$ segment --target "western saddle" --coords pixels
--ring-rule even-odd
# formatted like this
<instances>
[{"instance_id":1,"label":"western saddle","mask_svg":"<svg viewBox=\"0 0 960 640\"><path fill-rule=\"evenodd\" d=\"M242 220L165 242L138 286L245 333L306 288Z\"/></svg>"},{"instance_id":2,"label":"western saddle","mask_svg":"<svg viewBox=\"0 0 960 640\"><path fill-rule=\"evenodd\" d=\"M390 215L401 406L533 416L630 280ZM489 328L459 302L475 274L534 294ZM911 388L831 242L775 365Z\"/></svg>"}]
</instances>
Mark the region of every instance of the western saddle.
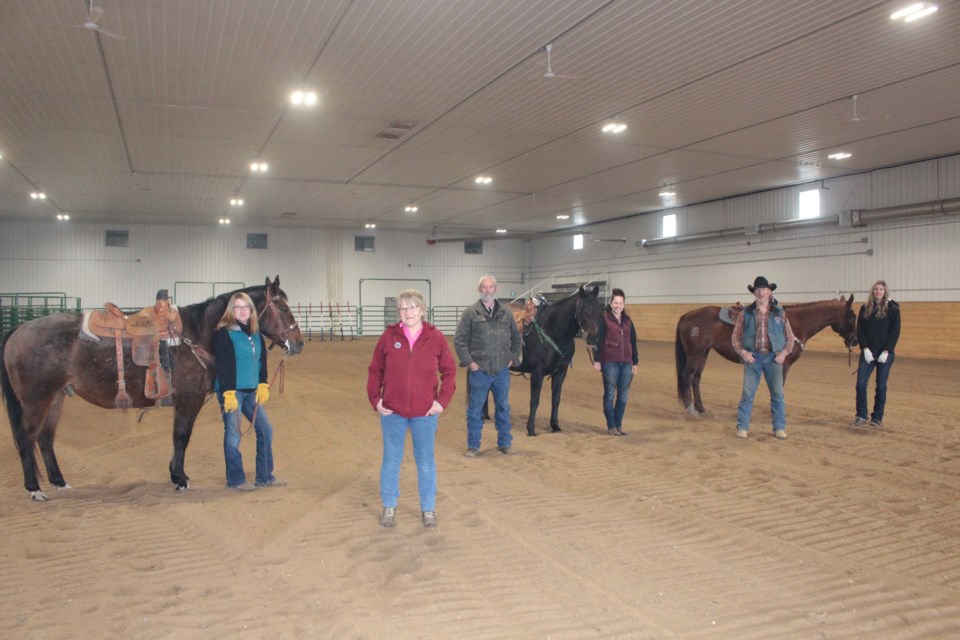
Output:
<instances>
[{"instance_id":1,"label":"western saddle","mask_svg":"<svg viewBox=\"0 0 960 640\"><path fill-rule=\"evenodd\" d=\"M114 338L118 371L116 403L117 408L130 408L133 403L126 389L123 346L129 346L134 363L146 368L143 394L148 399L155 400L158 406L172 404L172 395L175 390L172 383L172 363L169 356L169 345L179 344L179 336L182 330L182 322L177 308L170 304L168 290L162 289L157 292L156 303L128 316L123 313L114 303L106 302L104 310L93 310L86 313L83 320L82 336L99 341L104 338Z\"/></svg>"}]
</instances>

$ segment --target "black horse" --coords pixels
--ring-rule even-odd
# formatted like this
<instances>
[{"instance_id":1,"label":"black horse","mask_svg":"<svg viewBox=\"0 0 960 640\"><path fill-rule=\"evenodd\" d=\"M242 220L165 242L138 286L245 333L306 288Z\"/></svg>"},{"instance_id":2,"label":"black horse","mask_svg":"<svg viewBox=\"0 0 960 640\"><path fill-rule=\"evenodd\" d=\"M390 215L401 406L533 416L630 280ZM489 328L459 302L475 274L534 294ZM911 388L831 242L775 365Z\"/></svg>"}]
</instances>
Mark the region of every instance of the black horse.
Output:
<instances>
[{"instance_id":1,"label":"black horse","mask_svg":"<svg viewBox=\"0 0 960 640\"><path fill-rule=\"evenodd\" d=\"M599 286L595 286L589 293L582 286L576 293L558 302L549 304L541 310L532 323L524 328L523 360L521 365L512 367L512 371L530 375L530 407L527 429L527 436L536 436L535 421L544 379L551 376L552 406L550 424L552 432L559 432L558 411L563 383L575 351L574 339L582 329L588 345L592 345L597 335L599 321L603 311L603 304L599 297Z\"/></svg>"},{"instance_id":2,"label":"black horse","mask_svg":"<svg viewBox=\"0 0 960 640\"><path fill-rule=\"evenodd\" d=\"M82 315L73 313L57 313L27 322L11 330L0 343L0 382L24 474L24 485L34 501L44 501L48 498L39 487L35 448L39 447L50 483L61 489L70 488L63 477L54 452L54 437L65 397L68 392L102 408L114 408L117 389L117 368L114 343L110 340L99 343L80 338ZM232 292L179 309L182 323L182 344L172 347L174 395L173 455L169 465L170 477L178 491L187 489L190 481L184 470L184 459L195 421L207 397L213 391L212 337ZM272 283L268 277L264 285L244 289L257 307L261 333L293 355L303 350L303 339L277 278ZM152 407L155 403L144 396L146 368L135 364L128 346L124 351L126 388L135 407Z\"/></svg>"}]
</instances>

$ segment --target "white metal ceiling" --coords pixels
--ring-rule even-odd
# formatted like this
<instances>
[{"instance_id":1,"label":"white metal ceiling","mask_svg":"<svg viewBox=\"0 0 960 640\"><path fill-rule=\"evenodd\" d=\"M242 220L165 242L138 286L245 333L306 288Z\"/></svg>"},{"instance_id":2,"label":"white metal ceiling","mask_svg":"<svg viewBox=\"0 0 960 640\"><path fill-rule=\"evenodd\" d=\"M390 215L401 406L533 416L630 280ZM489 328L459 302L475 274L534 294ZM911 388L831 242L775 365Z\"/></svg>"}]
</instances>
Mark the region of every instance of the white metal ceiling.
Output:
<instances>
[{"instance_id":1,"label":"white metal ceiling","mask_svg":"<svg viewBox=\"0 0 960 640\"><path fill-rule=\"evenodd\" d=\"M378 227L454 235L503 227L520 232L543 232L663 208L658 191L672 184L679 205L960 152L960 4L942 0L938 13L915 24L892 23L888 16L900 3L853 0L142 0L94 0L104 11L99 25L129 38L121 42L87 30L56 28L85 22L88 0L3 0L0 14L0 217L42 219L67 211L75 220L214 224L226 214L240 224L357 227L375 221ZM320 104L310 111L291 108L286 97L300 83L320 92ZM397 140L375 137L396 119L417 124ZM600 124L614 115L629 125L616 137L600 133ZM267 176L252 176L247 165L256 156L271 164ZM545 78L545 44L552 43L552 69L563 77ZM854 155L846 161L826 159L841 147ZM481 172L495 180L483 188L472 181ZM49 195L44 203L28 198L34 189ZM241 211L228 206L232 196L245 199Z\"/></svg>"}]
</instances>

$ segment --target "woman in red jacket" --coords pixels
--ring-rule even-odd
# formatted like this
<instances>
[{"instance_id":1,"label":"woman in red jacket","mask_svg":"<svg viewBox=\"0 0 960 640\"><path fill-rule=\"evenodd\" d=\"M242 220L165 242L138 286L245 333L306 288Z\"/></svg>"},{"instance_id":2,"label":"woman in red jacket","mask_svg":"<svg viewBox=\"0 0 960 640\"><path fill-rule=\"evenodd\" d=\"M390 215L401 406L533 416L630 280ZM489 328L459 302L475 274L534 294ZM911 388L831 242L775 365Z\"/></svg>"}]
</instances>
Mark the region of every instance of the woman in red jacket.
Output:
<instances>
[{"instance_id":1,"label":"woman in red jacket","mask_svg":"<svg viewBox=\"0 0 960 640\"><path fill-rule=\"evenodd\" d=\"M418 478L418 485L423 526L430 529L437 526L435 508L436 486L436 468L434 456L434 444L439 415L449 404L455 390L456 364L444 335L432 325L423 321L426 310L424 298L418 290L411 289L400 292L397 299L399 323L388 326L376 345L368 371L367 390L370 403L380 415L383 443L383 452L380 483L383 510L379 522L382 527L393 527L399 494L399 474L403 456L406 431L411 430Z\"/></svg>"}]
</instances>

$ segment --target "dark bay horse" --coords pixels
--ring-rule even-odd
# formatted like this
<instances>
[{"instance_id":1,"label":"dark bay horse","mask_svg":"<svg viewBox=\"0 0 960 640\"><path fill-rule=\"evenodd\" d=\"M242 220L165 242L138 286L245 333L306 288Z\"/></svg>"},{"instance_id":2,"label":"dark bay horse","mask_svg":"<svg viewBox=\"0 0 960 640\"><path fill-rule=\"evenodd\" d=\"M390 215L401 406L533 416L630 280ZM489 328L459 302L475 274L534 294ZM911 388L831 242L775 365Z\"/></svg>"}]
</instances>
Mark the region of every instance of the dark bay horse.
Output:
<instances>
[{"instance_id":1,"label":"dark bay horse","mask_svg":"<svg viewBox=\"0 0 960 640\"><path fill-rule=\"evenodd\" d=\"M113 340L98 343L80 338L82 314L57 313L27 322L8 332L0 344L0 377L7 410L24 473L24 486L36 502L48 499L39 486L35 449L39 447L50 483L61 489L70 488L63 477L54 452L54 439L65 396L74 394L99 407L114 409L117 390L117 365ZM202 363L212 352L212 337L232 292L180 309L183 344L170 347L174 389L173 454L169 465L170 477L178 491L187 489L190 481L184 470L184 459L195 421L207 397L213 390L214 369L211 358ZM303 339L277 277L272 283L268 277L264 285L243 289L257 306L261 333L293 355L303 350ZM145 368L134 363L128 346L124 351L126 387L135 407L146 408L155 404L144 396Z\"/></svg>"},{"instance_id":2,"label":"dark bay horse","mask_svg":"<svg viewBox=\"0 0 960 640\"><path fill-rule=\"evenodd\" d=\"M731 340L734 326L719 319L721 308L717 306L707 306L685 313L678 322L675 343L678 398L692 415L705 412L700 393L700 382L711 347L730 362L741 363L741 357L734 351ZM848 350L857 343L856 318L852 308L853 294L847 299L841 297L837 299L799 304L784 305L790 325L797 340L796 345L783 364L783 377L785 383L789 368L801 356L807 341L825 327L830 326L843 340Z\"/></svg>"},{"instance_id":3,"label":"dark bay horse","mask_svg":"<svg viewBox=\"0 0 960 640\"><path fill-rule=\"evenodd\" d=\"M595 339L604 305L599 297L599 287L595 286L589 293L582 287L570 297L547 305L524 331L523 361L521 365L512 367L512 371L530 374L530 407L527 429L527 436L536 436L535 419L545 376L551 378L552 408L550 423L552 432L559 432L558 411L563 383L575 350L574 339L580 331L584 332L588 345Z\"/></svg>"}]
</instances>

